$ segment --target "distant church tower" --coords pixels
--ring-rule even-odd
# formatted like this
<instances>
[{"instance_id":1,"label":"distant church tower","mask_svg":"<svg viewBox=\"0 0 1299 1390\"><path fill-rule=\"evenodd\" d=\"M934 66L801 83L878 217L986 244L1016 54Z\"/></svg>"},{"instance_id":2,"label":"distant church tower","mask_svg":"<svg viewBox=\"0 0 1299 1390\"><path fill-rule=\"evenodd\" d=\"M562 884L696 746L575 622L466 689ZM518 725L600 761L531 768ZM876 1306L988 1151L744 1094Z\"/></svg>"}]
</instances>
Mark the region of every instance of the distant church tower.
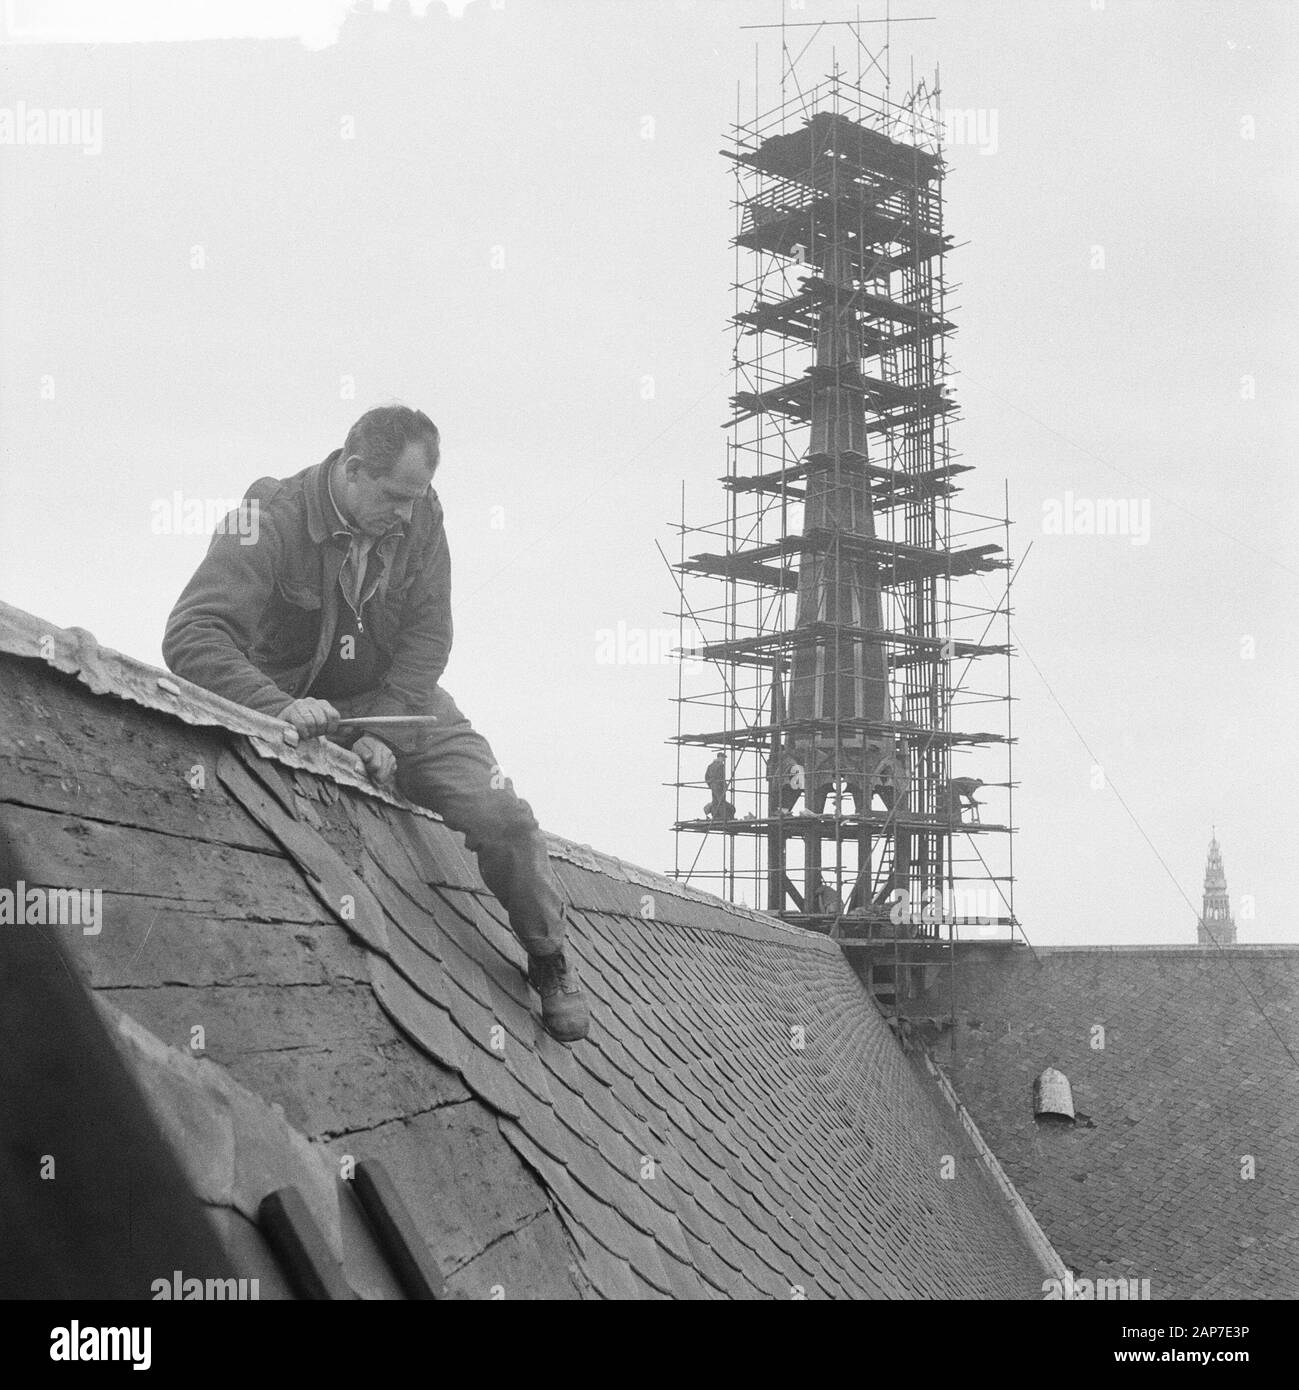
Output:
<instances>
[{"instance_id":1,"label":"distant church tower","mask_svg":"<svg viewBox=\"0 0 1299 1390\"><path fill-rule=\"evenodd\" d=\"M1236 928L1231 912L1221 853L1215 831L1209 847L1205 876L1202 914L1197 927L1197 937L1199 945L1227 945L1236 943Z\"/></svg>"}]
</instances>

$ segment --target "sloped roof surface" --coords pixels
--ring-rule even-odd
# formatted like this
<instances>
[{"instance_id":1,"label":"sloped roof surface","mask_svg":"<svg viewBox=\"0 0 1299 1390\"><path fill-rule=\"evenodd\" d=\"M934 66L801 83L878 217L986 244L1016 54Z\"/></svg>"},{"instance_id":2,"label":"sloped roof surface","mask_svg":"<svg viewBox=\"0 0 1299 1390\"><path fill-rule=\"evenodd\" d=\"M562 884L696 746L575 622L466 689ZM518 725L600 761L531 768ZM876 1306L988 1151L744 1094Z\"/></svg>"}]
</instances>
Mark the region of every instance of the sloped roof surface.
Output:
<instances>
[{"instance_id":1,"label":"sloped roof surface","mask_svg":"<svg viewBox=\"0 0 1299 1390\"><path fill-rule=\"evenodd\" d=\"M905 1053L834 944L552 836L550 856L571 903L570 943L594 1007L591 1039L566 1048L544 1033L522 974L524 956L459 837L431 816L382 798L306 749L281 752L269 725L232 734L212 696L188 706L191 686L154 696L145 667L92 649L88 637L76 643L106 700L40 662L3 656L2 825L32 883L99 885L106 891L103 932L72 942L101 994L171 1047L183 1048L196 1019L206 1026L207 1059L282 1111L296 1131L335 1154L382 1152L445 1272L492 1268L467 1290L481 1290L509 1236L511 1297L574 1291L608 1297L1039 1297L1044 1272L1005 1200L930 1081ZM82 669L60 633L53 647L68 675ZM10 646L29 654L30 635L10 625Z\"/></svg>"},{"instance_id":2,"label":"sloped roof surface","mask_svg":"<svg viewBox=\"0 0 1299 1390\"><path fill-rule=\"evenodd\" d=\"M1150 1278L1153 1298L1299 1297L1299 955L1299 946L1048 948L1038 952L974 950L958 962L958 1024L948 1071L963 1101L1062 1258L1084 1277ZM1032 1080L1049 1065L1067 1074L1080 1120L1076 1126L1039 1124L1033 1118Z\"/></svg>"}]
</instances>

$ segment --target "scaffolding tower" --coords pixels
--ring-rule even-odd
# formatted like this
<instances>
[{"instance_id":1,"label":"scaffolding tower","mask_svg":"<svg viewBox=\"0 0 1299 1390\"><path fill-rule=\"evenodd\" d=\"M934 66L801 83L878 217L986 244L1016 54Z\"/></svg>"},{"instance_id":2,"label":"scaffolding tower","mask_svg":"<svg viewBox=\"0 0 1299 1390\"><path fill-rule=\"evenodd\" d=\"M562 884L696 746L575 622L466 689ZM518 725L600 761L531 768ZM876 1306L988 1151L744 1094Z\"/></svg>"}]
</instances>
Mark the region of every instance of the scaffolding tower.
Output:
<instances>
[{"instance_id":1,"label":"scaffolding tower","mask_svg":"<svg viewBox=\"0 0 1299 1390\"><path fill-rule=\"evenodd\" d=\"M828 79L735 127L729 148L736 188L733 416L729 421L724 516L703 525L679 521L679 630L695 635L683 650L678 689L675 876L840 940L882 1003L898 1010L927 982L923 972L954 960L953 943L970 927L980 935L1014 935L1009 519L958 507L960 464L949 443L948 335L943 135L937 83L915 82L900 102L869 94L836 69ZM724 790L703 777L706 748L724 755Z\"/></svg>"}]
</instances>

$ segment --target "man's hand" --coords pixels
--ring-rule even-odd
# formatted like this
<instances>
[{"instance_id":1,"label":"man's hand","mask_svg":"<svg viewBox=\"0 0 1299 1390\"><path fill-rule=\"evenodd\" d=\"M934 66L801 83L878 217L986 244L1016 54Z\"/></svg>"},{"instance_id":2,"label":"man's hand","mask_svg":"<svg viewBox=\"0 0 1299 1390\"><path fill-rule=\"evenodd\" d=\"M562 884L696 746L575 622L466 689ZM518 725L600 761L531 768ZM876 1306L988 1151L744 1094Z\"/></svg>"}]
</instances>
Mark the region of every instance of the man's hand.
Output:
<instances>
[{"instance_id":1,"label":"man's hand","mask_svg":"<svg viewBox=\"0 0 1299 1390\"><path fill-rule=\"evenodd\" d=\"M311 738L335 731L340 715L336 708L327 701L314 698L304 698L293 701L280 712L279 718L293 726L301 738Z\"/></svg>"},{"instance_id":2,"label":"man's hand","mask_svg":"<svg viewBox=\"0 0 1299 1390\"><path fill-rule=\"evenodd\" d=\"M391 749L380 740L370 735L364 735L352 745L352 751L361 758L370 777L376 783L385 784L391 781L396 771L396 758Z\"/></svg>"}]
</instances>

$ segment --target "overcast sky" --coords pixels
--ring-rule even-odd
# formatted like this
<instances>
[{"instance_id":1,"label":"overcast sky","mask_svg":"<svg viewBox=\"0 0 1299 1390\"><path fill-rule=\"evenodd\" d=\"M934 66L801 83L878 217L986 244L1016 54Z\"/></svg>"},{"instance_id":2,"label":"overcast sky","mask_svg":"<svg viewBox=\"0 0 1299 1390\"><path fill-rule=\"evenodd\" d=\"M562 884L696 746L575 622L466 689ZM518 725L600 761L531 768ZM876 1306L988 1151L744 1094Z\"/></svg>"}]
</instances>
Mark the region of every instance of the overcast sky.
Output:
<instances>
[{"instance_id":1,"label":"overcast sky","mask_svg":"<svg viewBox=\"0 0 1299 1390\"><path fill-rule=\"evenodd\" d=\"M155 663L167 612L207 545L204 535L159 533L159 501L236 498L256 476L286 476L326 456L361 409L395 397L426 409L443 429L442 496L453 558L456 645L445 681L550 829L657 870L672 864L675 666L601 662L600 631L674 627L675 589L654 542L673 552L682 481L692 520L721 516L730 353L732 173L718 152L739 100L752 112L755 40L764 107L778 92L779 39L740 26L779 20L779 2L505 0L349 21L335 3L75 5L14 5L0 58L0 453L0 598ZM1243 941L1299 940L1292 899L1296 853L1296 480L1297 8L1292 4L1103 0L920 0L893 10L937 19L892 27L893 79L941 66L944 108L979 113L977 132L948 150L956 423L972 506L995 511L1008 482L1017 553L1033 544L1016 589L1017 909L1033 942L1192 942L1210 827L1215 818ZM1148 504L1149 537L1049 534L1043 518L1067 497ZM78 144L16 143L20 114L57 107L86 113ZM853 17L855 4L790 1L789 22ZM833 56L821 34L799 68L814 82ZM839 58L855 67L851 37L838 30Z\"/></svg>"}]
</instances>

